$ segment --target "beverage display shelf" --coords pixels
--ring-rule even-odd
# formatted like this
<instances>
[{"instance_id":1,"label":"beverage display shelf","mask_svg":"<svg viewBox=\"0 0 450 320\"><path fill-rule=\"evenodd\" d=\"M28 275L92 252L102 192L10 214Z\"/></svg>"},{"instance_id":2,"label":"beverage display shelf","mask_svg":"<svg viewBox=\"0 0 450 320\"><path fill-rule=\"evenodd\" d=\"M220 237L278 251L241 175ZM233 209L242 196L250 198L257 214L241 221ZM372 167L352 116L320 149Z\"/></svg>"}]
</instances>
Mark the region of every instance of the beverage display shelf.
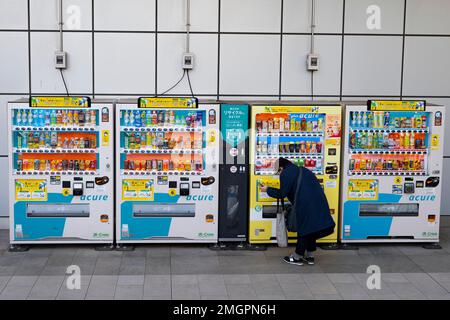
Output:
<instances>
[{"instance_id":1,"label":"beverage display shelf","mask_svg":"<svg viewBox=\"0 0 450 320\"><path fill-rule=\"evenodd\" d=\"M121 148L121 153L132 154L201 154L203 153L203 149L131 149Z\"/></svg>"},{"instance_id":2,"label":"beverage display shelf","mask_svg":"<svg viewBox=\"0 0 450 320\"><path fill-rule=\"evenodd\" d=\"M294 131L292 132L257 132L257 136L260 137L277 137L275 136L284 137L321 137L325 134L322 132L306 132Z\"/></svg>"},{"instance_id":3,"label":"beverage display shelf","mask_svg":"<svg viewBox=\"0 0 450 320\"><path fill-rule=\"evenodd\" d=\"M183 127L137 127L125 126L121 126L120 130L124 132L200 132L205 131L204 127L191 128Z\"/></svg>"},{"instance_id":4,"label":"beverage display shelf","mask_svg":"<svg viewBox=\"0 0 450 320\"><path fill-rule=\"evenodd\" d=\"M383 155L409 155L414 154L421 155L426 154L428 153L428 149L394 149L390 150L378 149L350 149L350 153L353 154L365 154L372 155L370 154L378 155L376 154Z\"/></svg>"},{"instance_id":5,"label":"beverage display shelf","mask_svg":"<svg viewBox=\"0 0 450 320\"><path fill-rule=\"evenodd\" d=\"M13 126L13 130L16 131L44 131L65 132L92 132L99 131L99 127L97 126L88 126L84 127L74 126Z\"/></svg>"},{"instance_id":6,"label":"beverage display shelf","mask_svg":"<svg viewBox=\"0 0 450 320\"><path fill-rule=\"evenodd\" d=\"M275 171L259 171L255 170L255 175L269 175L274 176L272 175L277 175L277 172ZM323 171L321 170L316 170L306 167L308 169L314 173L314 174L319 175L323 175Z\"/></svg>"},{"instance_id":7,"label":"beverage display shelf","mask_svg":"<svg viewBox=\"0 0 450 320\"><path fill-rule=\"evenodd\" d=\"M163 175L173 175L178 176L176 175L185 176L191 176L195 175L198 176L203 174L203 171L173 171L175 170L169 171L145 170L121 170L121 175L124 176L133 176L156 175L160 176Z\"/></svg>"},{"instance_id":8,"label":"beverage display shelf","mask_svg":"<svg viewBox=\"0 0 450 320\"><path fill-rule=\"evenodd\" d=\"M92 149L76 149L56 148L57 149L49 148L30 149L28 148L14 148L13 151L15 153L24 153L45 154L53 154L74 153L96 153L98 152L98 148Z\"/></svg>"},{"instance_id":9,"label":"beverage display shelf","mask_svg":"<svg viewBox=\"0 0 450 320\"><path fill-rule=\"evenodd\" d=\"M41 175L39 176L48 175L66 175L70 176L71 175L75 176L90 175L90 176L98 174L98 171L94 170L76 171L70 170L72 171L66 170L68 171L40 171L34 170L20 171L14 170L13 173L15 175L21 175L25 176L35 175L33 176Z\"/></svg>"},{"instance_id":10,"label":"beverage display shelf","mask_svg":"<svg viewBox=\"0 0 450 320\"><path fill-rule=\"evenodd\" d=\"M367 128L357 127L355 128L351 127L349 128L351 132L384 132L391 133L402 132L427 133L429 132L429 128Z\"/></svg>"},{"instance_id":11,"label":"beverage display shelf","mask_svg":"<svg viewBox=\"0 0 450 320\"><path fill-rule=\"evenodd\" d=\"M288 153L290 154L282 153L278 153L280 154L261 155L257 154L256 157L256 158L261 159L276 159L280 157L295 159L301 159L299 158L308 159L319 159L323 158L323 155L321 154L296 154Z\"/></svg>"},{"instance_id":12,"label":"beverage display shelf","mask_svg":"<svg viewBox=\"0 0 450 320\"><path fill-rule=\"evenodd\" d=\"M359 171L350 170L349 169L348 174L354 176L422 176L427 175L427 171L399 171L389 170L375 171L371 170Z\"/></svg>"}]
</instances>

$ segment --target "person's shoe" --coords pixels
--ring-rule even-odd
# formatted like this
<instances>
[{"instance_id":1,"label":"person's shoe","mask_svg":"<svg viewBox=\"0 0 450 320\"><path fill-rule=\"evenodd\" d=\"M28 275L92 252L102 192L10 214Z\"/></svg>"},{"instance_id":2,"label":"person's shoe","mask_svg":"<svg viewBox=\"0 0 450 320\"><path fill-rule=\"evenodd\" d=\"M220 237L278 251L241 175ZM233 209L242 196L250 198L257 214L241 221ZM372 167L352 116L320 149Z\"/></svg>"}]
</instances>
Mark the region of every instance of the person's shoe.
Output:
<instances>
[{"instance_id":1,"label":"person's shoe","mask_svg":"<svg viewBox=\"0 0 450 320\"><path fill-rule=\"evenodd\" d=\"M313 265L315 264L315 260L314 257L305 257L304 259L308 265Z\"/></svg>"},{"instance_id":2,"label":"person's shoe","mask_svg":"<svg viewBox=\"0 0 450 320\"><path fill-rule=\"evenodd\" d=\"M297 259L296 259L292 256L287 256L283 258L283 261L289 264L297 265L301 266L305 264L305 260L303 258Z\"/></svg>"}]
</instances>

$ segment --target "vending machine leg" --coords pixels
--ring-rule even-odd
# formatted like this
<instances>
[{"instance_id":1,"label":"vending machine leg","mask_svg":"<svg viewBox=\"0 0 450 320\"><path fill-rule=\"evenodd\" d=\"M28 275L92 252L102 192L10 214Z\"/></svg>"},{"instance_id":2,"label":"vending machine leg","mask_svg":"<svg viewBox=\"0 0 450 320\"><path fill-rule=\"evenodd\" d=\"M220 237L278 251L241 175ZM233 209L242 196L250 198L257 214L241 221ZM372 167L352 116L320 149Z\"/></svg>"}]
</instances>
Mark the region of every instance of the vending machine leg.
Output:
<instances>
[{"instance_id":1,"label":"vending machine leg","mask_svg":"<svg viewBox=\"0 0 450 320\"><path fill-rule=\"evenodd\" d=\"M442 248L439 243L440 242L434 242L436 243L431 243L423 245L423 248L426 249L431 249L438 250L442 249Z\"/></svg>"},{"instance_id":2,"label":"vending machine leg","mask_svg":"<svg viewBox=\"0 0 450 320\"><path fill-rule=\"evenodd\" d=\"M340 248L339 244L335 243L328 243L324 244L320 244L319 247L323 250L339 250Z\"/></svg>"},{"instance_id":3,"label":"vending machine leg","mask_svg":"<svg viewBox=\"0 0 450 320\"><path fill-rule=\"evenodd\" d=\"M114 245L112 242L111 244L107 244L96 246L95 249L97 251L110 251L114 250Z\"/></svg>"},{"instance_id":4,"label":"vending machine leg","mask_svg":"<svg viewBox=\"0 0 450 320\"><path fill-rule=\"evenodd\" d=\"M122 244L116 244L116 248L115 246L116 251L134 251L135 248L134 245Z\"/></svg>"},{"instance_id":5,"label":"vending machine leg","mask_svg":"<svg viewBox=\"0 0 450 320\"><path fill-rule=\"evenodd\" d=\"M29 250L30 248L30 246L26 245L11 244L8 249L9 252L25 252Z\"/></svg>"},{"instance_id":6,"label":"vending machine leg","mask_svg":"<svg viewBox=\"0 0 450 320\"><path fill-rule=\"evenodd\" d=\"M355 245L352 245L344 243L340 245L340 249L343 250L359 250L359 247Z\"/></svg>"},{"instance_id":7,"label":"vending machine leg","mask_svg":"<svg viewBox=\"0 0 450 320\"><path fill-rule=\"evenodd\" d=\"M209 249L215 251L223 250L227 250L228 248L227 244L223 242L220 242L213 244L209 246Z\"/></svg>"},{"instance_id":8,"label":"vending machine leg","mask_svg":"<svg viewBox=\"0 0 450 320\"><path fill-rule=\"evenodd\" d=\"M255 251L266 251L267 249L267 245L258 244L260 245L252 244L247 244L246 246L246 250Z\"/></svg>"}]
</instances>

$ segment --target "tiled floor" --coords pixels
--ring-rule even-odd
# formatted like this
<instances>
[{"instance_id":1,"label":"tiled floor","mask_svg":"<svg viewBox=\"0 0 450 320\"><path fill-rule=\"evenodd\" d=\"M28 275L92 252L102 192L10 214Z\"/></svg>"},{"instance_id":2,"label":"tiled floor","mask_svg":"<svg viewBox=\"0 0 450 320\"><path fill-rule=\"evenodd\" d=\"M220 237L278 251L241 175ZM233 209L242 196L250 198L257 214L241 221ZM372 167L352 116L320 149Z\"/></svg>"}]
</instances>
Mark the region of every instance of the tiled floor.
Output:
<instances>
[{"instance_id":1,"label":"tiled floor","mask_svg":"<svg viewBox=\"0 0 450 320\"><path fill-rule=\"evenodd\" d=\"M450 217L442 219L441 240L442 250L427 250L418 245L363 245L356 251L329 251L319 250L316 255L317 266L291 266L282 262L280 258L291 252L292 248L269 247L267 251L212 251L203 246L185 245L157 245L137 246L133 252L97 252L90 246L38 246L25 253L8 253L8 232L0 229L0 299L218 299L222 300L231 299L387 299L450 299ZM381 289L368 290L366 283L369 276L366 271L369 265L378 265L381 270ZM67 284L69 279L66 270L70 264L81 267L81 289L69 290Z\"/></svg>"}]
</instances>

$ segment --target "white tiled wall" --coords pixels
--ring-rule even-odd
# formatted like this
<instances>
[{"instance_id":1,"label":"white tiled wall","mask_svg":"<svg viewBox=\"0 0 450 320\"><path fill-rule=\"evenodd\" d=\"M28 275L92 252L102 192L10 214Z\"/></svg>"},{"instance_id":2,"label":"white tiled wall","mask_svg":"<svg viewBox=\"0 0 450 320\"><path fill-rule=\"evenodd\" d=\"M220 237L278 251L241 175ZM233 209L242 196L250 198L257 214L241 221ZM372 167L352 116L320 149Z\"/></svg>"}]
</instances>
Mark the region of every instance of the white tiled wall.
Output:
<instances>
[{"instance_id":1,"label":"white tiled wall","mask_svg":"<svg viewBox=\"0 0 450 320\"><path fill-rule=\"evenodd\" d=\"M66 93L59 70L54 68L54 52L58 50L58 42L59 34L55 32L33 32L31 35L31 67L32 81L31 86L32 92L39 93ZM63 71L64 78L70 91L75 93L92 92L92 33L66 33L64 36L64 46L68 53L67 58L68 70ZM80 82L79 79L86 79Z\"/></svg>"},{"instance_id":2,"label":"white tiled wall","mask_svg":"<svg viewBox=\"0 0 450 320\"><path fill-rule=\"evenodd\" d=\"M344 95L397 95L400 91L401 82L402 38L400 37L374 36L370 37L354 36L345 37L344 49L343 88Z\"/></svg>"},{"instance_id":3,"label":"white tiled wall","mask_svg":"<svg viewBox=\"0 0 450 320\"><path fill-rule=\"evenodd\" d=\"M305 58L310 49L311 0L191 0L191 50L195 56L195 68L190 74L194 93L205 98L219 97L227 100L310 99L312 93L317 100L343 99L352 100L368 97L422 97L431 102L450 104L450 20L447 16L450 11L450 0L316 0L316 29L315 50L320 58L320 68L314 75L314 92L311 92L311 75L306 70ZM181 56L185 48L186 0L64 0L64 47L68 52L68 69L64 71L69 91L77 94L124 97L165 91L181 77ZM57 12L57 0L0 0L0 135L5 133L5 101L29 93L65 93L60 74L53 68L53 57L58 38ZM367 28L367 9L371 4L380 7L381 29L372 31ZM185 78L170 94L180 95L189 94L188 83ZM450 158L450 129L447 133L445 152ZM450 173L444 181L444 192L450 193ZM0 157L6 153L4 140L0 138ZM80 14L80 30L74 29L74 19ZM444 211L450 214L450 204L444 204ZM0 185L0 203L5 192ZM404 24L406 35L403 49L403 34ZM402 77L402 60L404 56L404 65ZM450 124L450 111L446 121Z\"/></svg>"},{"instance_id":4,"label":"white tiled wall","mask_svg":"<svg viewBox=\"0 0 450 320\"><path fill-rule=\"evenodd\" d=\"M385 34L402 34L403 30L404 0L346 0L345 21L345 32L350 33L362 33ZM367 25L368 17L376 12L371 10L370 6L375 6L380 9L379 19L380 23L379 28L373 29L368 29Z\"/></svg>"}]
</instances>

